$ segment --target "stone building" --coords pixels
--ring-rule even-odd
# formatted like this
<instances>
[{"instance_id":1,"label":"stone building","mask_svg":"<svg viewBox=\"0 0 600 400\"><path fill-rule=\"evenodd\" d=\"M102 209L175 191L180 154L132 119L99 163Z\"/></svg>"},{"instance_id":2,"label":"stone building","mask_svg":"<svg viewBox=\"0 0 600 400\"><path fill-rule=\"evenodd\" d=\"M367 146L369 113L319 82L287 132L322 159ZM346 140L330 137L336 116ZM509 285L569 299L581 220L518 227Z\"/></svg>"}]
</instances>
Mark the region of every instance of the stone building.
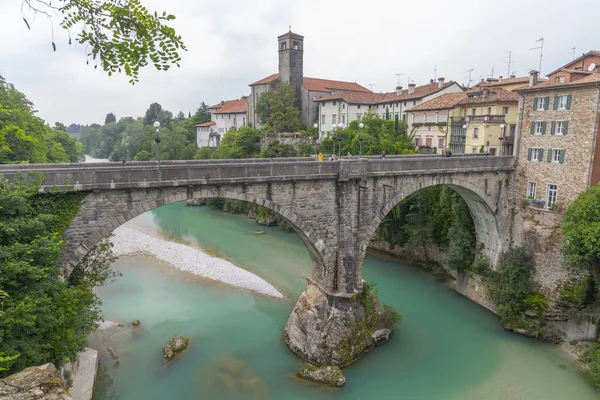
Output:
<instances>
[{"instance_id":1,"label":"stone building","mask_svg":"<svg viewBox=\"0 0 600 400\"><path fill-rule=\"evenodd\" d=\"M429 84L418 86L413 83L409 84L407 89L398 86L396 91L385 93L337 92L316 100L319 105L319 112L320 118L318 122L320 135L322 138L333 130L341 123L344 127L352 121L360 121L366 112L378 114L381 118L391 120L399 119L408 123L410 132L412 121L408 119L407 112L410 108L448 93L455 93L462 92L462 88L455 82L445 82L445 78L439 78L437 82L431 79Z\"/></svg>"},{"instance_id":2,"label":"stone building","mask_svg":"<svg viewBox=\"0 0 600 400\"><path fill-rule=\"evenodd\" d=\"M242 99L236 100L223 101L208 108L211 113L211 121L196 125L197 133L197 143L198 147L217 147L220 143L222 136L228 131L233 128L238 128L247 125L247 101Z\"/></svg>"},{"instance_id":3,"label":"stone building","mask_svg":"<svg viewBox=\"0 0 600 400\"><path fill-rule=\"evenodd\" d=\"M538 71L532 71L528 87L517 89L520 96L520 130L517 154L517 163L519 170L517 196L530 200L533 205L552 210L564 209L581 193L600 181L600 140L598 140L598 128L600 85L600 73L581 74L580 71L561 68L550 75L547 82L538 82Z\"/></svg>"},{"instance_id":4,"label":"stone building","mask_svg":"<svg viewBox=\"0 0 600 400\"><path fill-rule=\"evenodd\" d=\"M449 114L451 121L450 128L450 149L452 153L460 154L467 153L478 153L483 152L492 155L512 155L517 123L517 109L519 96L502 88L486 85L471 89L467 93L467 97L452 109Z\"/></svg>"},{"instance_id":5,"label":"stone building","mask_svg":"<svg viewBox=\"0 0 600 400\"><path fill-rule=\"evenodd\" d=\"M412 126L410 133L414 134L416 147L437 148L437 152L440 153L445 149L448 142L449 114L454 107L467 97L466 93L461 92L455 93L447 93L416 106L411 107L407 112L408 117L407 120L411 122Z\"/></svg>"},{"instance_id":6,"label":"stone building","mask_svg":"<svg viewBox=\"0 0 600 400\"><path fill-rule=\"evenodd\" d=\"M278 37L279 70L278 72L251 84L251 93L247 100L248 106L248 120L251 125L260 129L261 124L256 111L256 106L262 93L273 90L279 82L289 83L296 92L300 100L300 122L310 128L318 119L318 113L316 100L336 92L354 92L371 93L371 91L354 82L350 82L304 77L303 70L304 37L290 31Z\"/></svg>"}]
</instances>

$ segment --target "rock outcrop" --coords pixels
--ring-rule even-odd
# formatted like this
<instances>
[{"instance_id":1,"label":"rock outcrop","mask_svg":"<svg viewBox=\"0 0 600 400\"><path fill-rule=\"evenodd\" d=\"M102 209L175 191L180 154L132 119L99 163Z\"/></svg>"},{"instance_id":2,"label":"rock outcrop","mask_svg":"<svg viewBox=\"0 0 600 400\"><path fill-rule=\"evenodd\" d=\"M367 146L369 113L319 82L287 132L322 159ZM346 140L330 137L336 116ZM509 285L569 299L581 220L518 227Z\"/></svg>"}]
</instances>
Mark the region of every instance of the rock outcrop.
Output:
<instances>
[{"instance_id":1,"label":"rock outcrop","mask_svg":"<svg viewBox=\"0 0 600 400\"><path fill-rule=\"evenodd\" d=\"M301 358L312 365L345 367L353 363L365 353L377 345L385 343L389 338L394 324L400 323L401 317L395 310L388 309L384 310L375 294L367 291L350 298L329 296L324 293L315 285L309 284L307 289L300 297L289 319L284 332L284 339L289 348ZM392 318L388 314L392 314Z\"/></svg>"},{"instance_id":2,"label":"rock outcrop","mask_svg":"<svg viewBox=\"0 0 600 400\"><path fill-rule=\"evenodd\" d=\"M164 357L167 362L172 360L178 355L186 349L187 349L189 342L189 337L184 336L174 337L171 341L164 346Z\"/></svg>"},{"instance_id":3,"label":"rock outcrop","mask_svg":"<svg viewBox=\"0 0 600 400\"><path fill-rule=\"evenodd\" d=\"M276 215L267 214L263 214L259 213L256 218L256 222L261 225L269 226L273 226L277 224L277 219Z\"/></svg>"},{"instance_id":4,"label":"rock outcrop","mask_svg":"<svg viewBox=\"0 0 600 400\"><path fill-rule=\"evenodd\" d=\"M202 206L206 205L207 201L206 199L188 199L185 204L185 206Z\"/></svg>"},{"instance_id":5,"label":"rock outcrop","mask_svg":"<svg viewBox=\"0 0 600 400\"><path fill-rule=\"evenodd\" d=\"M336 387L341 387L346 383L346 379L339 367L335 366L315 367L317 366L309 366L302 369L297 372L296 376L303 379L325 384Z\"/></svg>"},{"instance_id":6,"label":"rock outcrop","mask_svg":"<svg viewBox=\"0 0 600 400\"><path fill-rule=\"evenodd\" d=\"M16 374L0 380L0 400L71 400L64 389L64 384L60 374L53 364L49 363L40 366L32 367L26 369Z\"/></svg>"}]
</instances>

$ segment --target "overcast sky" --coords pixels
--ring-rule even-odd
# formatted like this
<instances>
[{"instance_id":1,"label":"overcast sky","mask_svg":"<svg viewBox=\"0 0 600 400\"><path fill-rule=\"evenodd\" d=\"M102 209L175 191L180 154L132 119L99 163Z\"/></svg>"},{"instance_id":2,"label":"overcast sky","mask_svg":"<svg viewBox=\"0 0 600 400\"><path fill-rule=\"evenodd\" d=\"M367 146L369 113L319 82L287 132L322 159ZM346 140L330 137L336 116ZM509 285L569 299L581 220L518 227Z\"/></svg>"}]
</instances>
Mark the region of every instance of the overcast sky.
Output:
<instances>
[{"instance_id":1,"label":"overcast sky","mask_svg":"<svg viewBox=\"0 0 600 400\"><path fill-rule=\"evenodd\" d=\"M432 78L437 64L437 76L467 84L469 68L475 81L489 76L508 75L508 51L512 50L513 70L518 76L526 75L530 69L538 68L540 50L530 50L541 36L545 39L542 72L547 73L571 60L573 46L578 56L585 51L600 48L596 26L600 8L599 0L505 0L501 1L461 0L451 2L439 0L381 0L373 3L353 0L306 0L293 2L278 0L230 0L226 1L186 0L142 0L149 9L176 14L173 24L187 46L180 69L158 72L149 67L140 74L140 83L132 87L125 76L108 77L105 72L87 64L83 47L68 44L68 35L54 22L54 37L58 50L52 52L50 23L39 15L29 31L21 18L21 0L1 0L0 7L0 74L28 96L47 123L103 123L106 113L113 112L119 118L125 116L142 116L151 102L158 102L172 113L194 111L202 101L211 104L249 94L248 84L277 72L277 36L287 31L290 24L293 31L305 36L304 74L310 77L355 81L378 92L394 90L399 72L401 85L406 87L408 77L418 85L426 83Z\"/></svg>"}]
</instances>

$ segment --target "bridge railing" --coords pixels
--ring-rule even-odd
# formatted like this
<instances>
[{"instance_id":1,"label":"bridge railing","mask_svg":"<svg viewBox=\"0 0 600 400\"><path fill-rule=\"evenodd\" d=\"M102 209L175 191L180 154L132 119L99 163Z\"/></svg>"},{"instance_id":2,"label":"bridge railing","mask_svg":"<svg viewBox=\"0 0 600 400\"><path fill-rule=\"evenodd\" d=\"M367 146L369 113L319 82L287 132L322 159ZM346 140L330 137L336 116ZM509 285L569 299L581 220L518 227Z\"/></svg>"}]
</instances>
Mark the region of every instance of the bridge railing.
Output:
<instances>
[{"instance_id":1,"label":"bridge railing","mask_svg":"<svg viewBox=\"0 0 600 400\"><path fill-rule=\"evenodd\" d=\"M0 174L10 179L15 179L20 173L27 177L29 173L38 172L44 174L43 189L55 187L62 189L71 188L78 190L109 189L140 187L158 187L213 183L229 183L313 179L354 179L362 177L407 174L423 174L442 171L455 172L486 170L508 170L513 168L514 158L510 156L483 157L481 156L443 157L429 155L382 158L358 158L319 162L313 160L281 159L274 162L263 159L259 161L245 162L241 159L234 162L225 162L214 160L199 162L178 162L164 163L159 170L156 164L148 163L134 163L123 165L108 165L104 163L95 164L92 168L87 164L51 164L45 169L37 165L30 165L35 168L24 168L20 165L15 168L5 165L0 168Z\"/></svg>"}]
</instances>

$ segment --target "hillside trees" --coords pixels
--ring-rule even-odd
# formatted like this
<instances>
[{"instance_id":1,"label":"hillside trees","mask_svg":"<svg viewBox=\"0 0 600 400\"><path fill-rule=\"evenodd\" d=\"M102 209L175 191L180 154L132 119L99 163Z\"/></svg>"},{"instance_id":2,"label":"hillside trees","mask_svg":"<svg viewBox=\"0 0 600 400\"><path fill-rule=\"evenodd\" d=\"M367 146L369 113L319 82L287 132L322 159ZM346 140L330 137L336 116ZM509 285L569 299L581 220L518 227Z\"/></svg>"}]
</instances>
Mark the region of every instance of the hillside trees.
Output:
<instances>
[{"instance_id":1,"label":"hillside trees","mask_svg":"<svg viewBox=\"0 0 600 400\"><path fill-rule=\"evenodd\" d=\"M262 124L267 124L276 132L296 132L300 127L300 120L299 100L297 94L289 84L281 82L276 85L275 90L264 92L260 97L256 107L256 111Z\"/></svg>"}]
</instances>

